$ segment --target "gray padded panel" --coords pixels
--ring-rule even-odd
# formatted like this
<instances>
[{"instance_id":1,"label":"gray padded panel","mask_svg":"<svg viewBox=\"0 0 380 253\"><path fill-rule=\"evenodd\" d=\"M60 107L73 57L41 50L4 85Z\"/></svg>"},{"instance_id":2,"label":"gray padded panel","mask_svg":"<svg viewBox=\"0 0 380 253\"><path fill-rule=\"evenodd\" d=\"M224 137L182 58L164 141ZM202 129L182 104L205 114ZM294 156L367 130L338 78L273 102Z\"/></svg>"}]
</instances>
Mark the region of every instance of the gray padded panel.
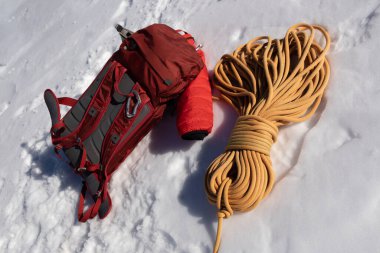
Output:
<instances>
[{"instance_id":1,"label":"gray padded panel","mask_svg":"<svg viewBox=\"0 0 380 253\"><path fill-rule=\"evenodd\" d=\"M84 176L85 181L87 186L87 188L93 195L96 194L99 188L99 182L95 175L92 173L85 173L88 174Z\"/></svg>"},{"instance_id":2,"label":"gray padded panel","mask_svg":"<svg viewBox=\"0 0 380 253\"><path fill-rule=\"evenodd\" d=\"M104 138L108 131L112 123L123 106L123 103L115 103L113 100L108 107L100 122L98 128L83 142L86 148L88 159L93 163L99 163L100 161L101 149ZM124 102L126 98L124 98Z\"/></svg>"},{"instance_id":3,"label":"gray padded panel","mask_svg":"<svg viewBox=\"0 0 380 253\"><path fill-rule=\"evenodd\" d=\"M123 106L123 104L122 103L114 105L112 104L111 103L108 107L106 112L103 116L100 122L98 127L84 142L84 146L86 147L87 155L89 159L92 163L99 163L100 161L101 148L104 138L106 134L117 114ZM103 133L102 131L101 129L103 129Z\"/></svg>"},{"instance_id":4,"label":"gray padded panel","mask_svg":"<svg viewBox=\"0 0 380 253\"><path fill-rule=\"evenodd\" d=\"M94 81L81 97L76 105L72 107L72 109L67 113L63 119L66 127L65 131L62 134L63 137L74 131L80 122L83 117L84 113L92 98L95 94L98 88L108 71L112 63L108 63L99 74ZM64 150L65 154L71 162L75 168L80 164L81 150L78 148L74 147L72 148Z\"/></svg>"},{"instance_id":5,"label":"gray padded panel","mask_svg":"<svg viewBox=\"0 0 380 253\"><path fill-rule=\"evenodd\" d=\"M49 111L52 123L52 125L58 123L59 119L59 109L57 104L55 95L50 91L48 89L44 94L44 99Z\"/></svg>"},{"instance_id":6,"label":"gray padded panel","mask_svg":"<svg viewBox=\"0 0 380 253\"><path fill-rule=\"evenodd\" d=\"M114 92L113 96L113 100L117 103L120 103L125 101L125 95L129 94L131 91L135 83L133 81L129 76L130 75L124 74L118 86L118 88L121 93L120 95L118 92Z\"/></svg>"},{"instance_id":7,"label":"gray padded panel","mask_svg":"<svg viewBox=\"0 0 380 253\"><path fill-rule=\"evenodd\" d=\"M121 102L125 101L125 96L122 95L116 92L114 92L113 95L113 100L117 103L123 103Z\"/></svg>"},{"instance_id":8,"label":"gray padded panel","mask_svg":"<svg viewBox=\"0 0 380 253\"><path fill-rule=\"evenodd\" d=\"M146 104L141 110L139 114L138 114L136 119L135 120L132 125L127 132L123 137L121 141L121 142L123 141L133 132L137 125L139 125L143 120L149 113L150 112L150 108L148 104Z\"/></svg>"},{"instance_id":9,"label":"gray padded panel","mask_svg":"<svg viewBox=\"0 0 380 253\"><path fill-rule=\"evenodd\" d=\"M122 110L126 97L121 94L114 94L118 92L114 92L113 98L99 124L97 128L83 143L86 149L88 159L93 163L99 163L102 145L105 136L112 123L120 110ZM95 80L82 96L76 104L63 118L66 128L62 134L63 137L67 135L76 129L83 117L88 106L109 69L111 65L109 62L108 64L99 74ZM54 94L45 91L45 99L53 124L57 123L59 119L58 114L58 110ZM74 166L75 167L79 166L81 154L81 149L74 147L64 150L65 154ZM85 173L84 176L88 188L92 195L96 194L99 187L99 182L93 174L89 173ZM119 86L119 90L124 94L129 94L135 84L128 75L124 75L121 80ZM98 213L101 218L105 216L110 207L109 199L108 198L102 202ZM94 196L94 201L96 201L96 196Z\"/></svg>"},{"instance_id":10,"label":"gray padded panel","mask_svg":"<svg viewBox=\"0 0 380 253\"><path fill-rule=\"evenodd\" d=\"M120 94L115 91L113 95L113 99L109 105L98 126L88 138L83 142L87 153L87 157L92 163L96 164L100 162L101 156L101 149L104 138L108 131L112 123L123 106L123 104L126 99L126 97ZM94 94L89 93L88 96L83 96L81 100L74 106L70 112L69 120L65 123L67 127L72 132L80 122L87 108L84 105L88 106L90 102L91 98ZM129 94L135 84L129 76L125 74L122 78L119 84L119 90L124 94ZM79 152L75 157L71 157L76 161L80 158L80 153ZM90 90L97 91L92 86L88 89ZM119 94L116 97L115 94Z\"/></svg>"},{"instance_id":11,"label":"gray padded panel","mask_svg":"<svg viewBox=\"0 0 380 253\"><path fill-rule=\"evenodd\" d=\"M80 161L81 149L77 147L72 147L74 148L65 149L64 152L68 159L70 160L74 167L80 166L79 165Z\"/></svg>"},{"instance_id":12,"label":"gray padded panel","mask_svg":"<svg viewBox=\"0 0 380 253\"><path fill-rule=\"evenodd\" d=\"M125 95L130 93L132 89L134 84L135 84L133 80L131 79L129 75L125 74L126 75L123 75L122 79L118 87L121 93ZM125 85L126 84L128 85Z\"/></svg>"},{"instance_id":13,"label":"gray padded panel","mask_svg":"<svg viewBox=\"0 0 380 253\"><path fill-rule=\"evenodd\" d=\"M105 136L101 134L103 133L98 129L96 130L98 131L93 131L95 132L91 135L93 135L93 139L96 140L103 140L101 139ZM98 141L95 142L96 149L100 151L102 146L102 142Z\"/></svg>"},{"instance_id":14,"label":"gray padded panel","mask_svg":"<svg viewBox=\"0 0 380 253\"><path fill-rule=\"evenodd\" d=\"M87 96L82 98L82 99L79 100L80 104L85 108L88 106L91 101L92 98L95 93L95 91L93 95L93 93L89 94L88 98Z\"/></svg>"},{"instance_id":15,"label":"gray padded panel","mask_svg":"<svg viewBox=\"0 0 380 253\"><path fill-rule=\"evenodd\" d=\"M65 116L63 120L66 126L69 130L69 132L65 133L64 131L63 136L75 130L75 129L83 118L85 110L86 110L92 98L95 94L98 88L108 71L112 63L108 63L98 75L94 81L80 98L78 103L74 106L72 108Z\"/></svg>"},{"instance_id":16,"label":"gray padded panel","mask_svg":"<svg viewBox=\"0 0 380 253\"><path fill-rule=\"evenodd\" d=\"M85 112L85 108L80 104L79 106L75 106L72 110L72 114L77 121L80 121L82 119L83 115Z\"/></svg>"},{"instance_id":17,"label":"gray padded panel","mask_svg":"<svg viewBox=\"0 0 380 253\"><path fill-rule=\"evenodd\" d=\"M87 173L87 175L85 177L85 181L89 191L90 191L93 196L94 201L96 201L97 197L95 194L96 194L99 188L99 182L93 173ZM109 209L110 205L108 198L106 198L101 204L99 208L98 215L99 213L100 218L103 218L106 214Z\"/></svg>"},{"instance_id":18,"label":"gray padded panel","mask_svg":"<svg viewBox=\"0 0 380 253\"><path fill-rule=\"evenodd\" d=\"M99 208L98 213L100 218L104 218L108 211L110 206L109 201L109 200L107 197L101 204Z\"/></svg>"}]
</instances>

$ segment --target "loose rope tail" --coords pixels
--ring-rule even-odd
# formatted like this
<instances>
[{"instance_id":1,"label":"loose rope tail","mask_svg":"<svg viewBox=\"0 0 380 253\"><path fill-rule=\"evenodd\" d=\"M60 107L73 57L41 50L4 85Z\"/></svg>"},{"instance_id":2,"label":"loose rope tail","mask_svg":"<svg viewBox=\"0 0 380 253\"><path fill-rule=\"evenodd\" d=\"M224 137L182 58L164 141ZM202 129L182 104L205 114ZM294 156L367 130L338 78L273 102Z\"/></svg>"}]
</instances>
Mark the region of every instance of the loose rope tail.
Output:
<instances>
[{"instance_id":1,"label":"loose rope tail","mask_svg":"<svg viewBox=\"0 0 380 253\"><path fill-rule=\"evenodd\" d=\"M272 39L268 36L257 37L236 49L232 55L228 54L224 55L215 67L216 87L221 91L221 98L233 106L239 115L225 151L210 164L205 179L205 183L208 200L218 208L218 227L214 249L214 253L218 252L221 238L222 220L232 215L234 211L248 211L256 207L263 198L271 191L274 181L274 176L270 156L270 150L278 135L278 127L294 122L301 122L311 117L320 103L330 75L330 69L326 54L330 46L330 36L321 26L304 24L298 24L291 27L282 40ZM320 46L315 39L316 32L320 33L325 40L324 47Z\"/></svg>"}]
</instances>

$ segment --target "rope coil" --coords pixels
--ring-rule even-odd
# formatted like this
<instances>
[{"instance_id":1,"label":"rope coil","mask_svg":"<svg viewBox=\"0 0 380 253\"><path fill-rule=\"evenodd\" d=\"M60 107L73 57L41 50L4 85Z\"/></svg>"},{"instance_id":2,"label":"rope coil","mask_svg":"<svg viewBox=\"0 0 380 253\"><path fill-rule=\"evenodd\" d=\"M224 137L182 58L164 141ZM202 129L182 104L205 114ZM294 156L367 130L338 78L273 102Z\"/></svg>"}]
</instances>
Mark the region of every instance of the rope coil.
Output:
<instances>
[{"instance_id":1,"label":"rope coil","mask_svg":"<svg viewBox=\"0 0 380 253\"><path fill-rule=\"evenodd\" d=\"M272 144L276 141L278 132L278 128L271 122L255 115L247 115L238 117L235 127L233 129L230 139L226 148L226 150L249 150L258 152L269 156Z\"/></svg>"},{"instance_id":2,"label":"rope coil","mask_svg":"<svg viewBox=\"0 0 380 253\"><path fill-rule=\"evenodd\" d=\"M268 36L257 37L236 49L232 54L225 54L215 66L215 76L218 82L215 86L221 93L221 98L234 107L239 115L225 151L210 164L205 177L205 187L209 202L216 205L218 210L218 226L216 239L214 247L214 253L218 252L220 246L222 222L224 218L228 218L236 211L244 212L255 208L260 202L272 189L274 182L274 176L270 156L270 150L277 137L279 127L290 123L304 121L312 116L320 103L330 75L330 69L326 54L330 46L330 36L321 26L304 24L298 24L290 27L283 39L273 40ZM325 41L323 47L318 44L315 37L317 31Z\"/></svg>"}]
</instances>

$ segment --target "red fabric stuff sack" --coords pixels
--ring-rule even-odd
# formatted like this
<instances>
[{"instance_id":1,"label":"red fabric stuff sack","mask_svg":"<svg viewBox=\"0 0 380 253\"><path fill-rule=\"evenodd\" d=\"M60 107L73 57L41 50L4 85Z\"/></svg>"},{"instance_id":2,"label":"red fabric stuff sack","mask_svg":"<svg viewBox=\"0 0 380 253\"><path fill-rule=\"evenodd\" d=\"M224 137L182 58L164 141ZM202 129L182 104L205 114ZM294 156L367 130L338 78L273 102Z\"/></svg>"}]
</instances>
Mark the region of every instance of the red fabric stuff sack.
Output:
<instances>
[{"instance_id":1,"label":"red fabric stuff sack","mask_svg":"<svg viewBox=\"0 0 380 253\"><path fill-rule=\"evenodd\" d=\"M181 137L186 140L203 140L209 133L210 135L213 125L213 109L211 87L207 68L205 62L205 56L200 47L197 47L197 52L204 62L204 66L198 76L194 79L180 96L178 100L177 109L177 128ZM189 43L195 47L195 43L194 39L190 34L184 33L183 36L187 39Z\"/></svg>"},{"instance_id":2,"label":"red fabric stuff sack","mask_svg":"<svg viewBox=\"0 0 380 253\"><path fill-rule=\"evenodd\" d=\"M51 89L44 92L44 98L50 114L52 123L51 134L53 144L58 155L61 149L70 162L73 171L83 178L83 185L78 204L78 220L84 222L98 215L101 219L106 217L110 211L112 206L111 198L108 192L108 183L113 173L140 141L162 117L167 102L178 97L197 76L200 72L204 65L201 58L187 40L170 27L162 24L154 24L131 34L121 45L118 51L114 53L85 92L77 99L67 97L57 98ZM84 200L87 193L92 197L93 203L84 211ZM67 114L61 117L60 105L66 105L71 107Z\"/></svg>"}]
</instances>

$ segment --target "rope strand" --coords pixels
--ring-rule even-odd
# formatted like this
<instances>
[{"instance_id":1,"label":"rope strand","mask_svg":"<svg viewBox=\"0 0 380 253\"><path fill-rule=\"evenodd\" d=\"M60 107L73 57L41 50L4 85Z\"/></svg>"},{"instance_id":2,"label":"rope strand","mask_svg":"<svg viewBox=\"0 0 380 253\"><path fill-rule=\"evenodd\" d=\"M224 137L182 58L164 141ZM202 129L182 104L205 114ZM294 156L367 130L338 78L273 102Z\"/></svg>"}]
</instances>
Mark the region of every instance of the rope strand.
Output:
<instances>
[{"instance_id":1,"label":"rope strand","mask_svg":"<svg viewBox=\"0 0 380 253\"><path fill-rule=\"evenodd\" d=\"M273 40L268 36L257 37L236 49L233 53L224 55L215 67L215 76L218 82L214 85L221 93L221 98L231 105L239 115L225 151L210 164L205 179L206 191L209 202L216 205L218 210L218 226L214 249L214 253L218 252L221 240L222 220L232 215L234 211L244 212L255 208L260 202L272 189L274 182L274 176L270 156L270 150L277 137L279 127L290 123L304 121L312 116L320 103L330 75L330 69L326 54L330 46L330 36L321 26L304 24L298 24L290 27L283 39ZM325 41L323 47L318 44L315 38L316 32L320 33Z\"/></svg>"}]
</instances>

